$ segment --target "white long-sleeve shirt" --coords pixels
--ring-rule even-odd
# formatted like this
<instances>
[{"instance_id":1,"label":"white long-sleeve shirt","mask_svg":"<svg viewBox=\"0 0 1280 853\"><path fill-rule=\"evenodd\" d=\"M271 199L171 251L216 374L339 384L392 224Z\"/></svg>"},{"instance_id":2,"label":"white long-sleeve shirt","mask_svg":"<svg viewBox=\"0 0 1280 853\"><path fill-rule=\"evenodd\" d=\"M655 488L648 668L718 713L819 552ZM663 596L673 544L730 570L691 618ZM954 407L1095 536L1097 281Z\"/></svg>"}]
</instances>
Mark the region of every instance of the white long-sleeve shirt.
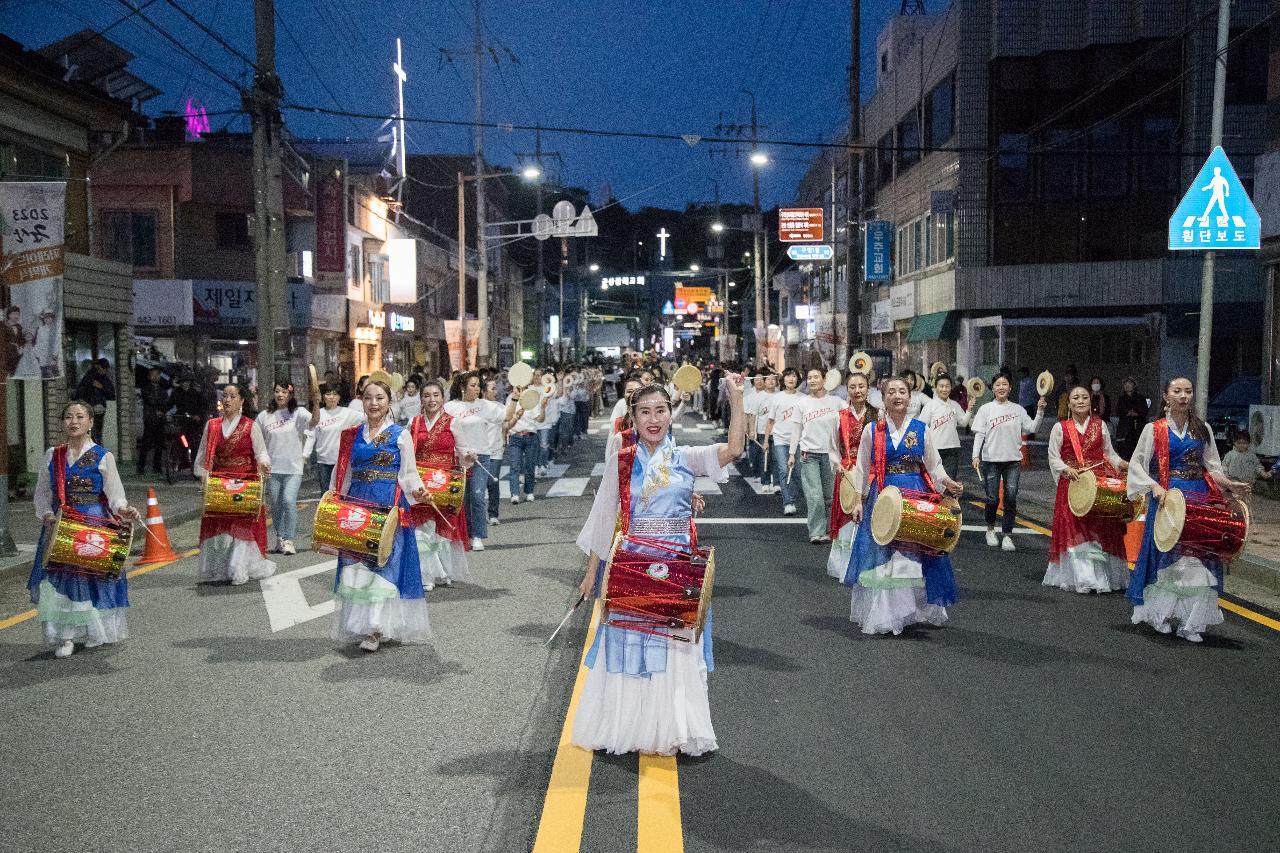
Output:
<instances>
[{"instance_id":1,"label":"white long-sleeve shirt","mask_svg":"<svg viewBox=\"0 0 1280 853\"><path fill-rule=\"evenodd\" d=\"M798 409L799 430L798 435L798 448L799 452L834 454L839 457L838 440L839 412L848 406L845 401L829 393L819 397L801 397ZM792 453L797 450L793 446Z\"/></svg>"},{"instance_id":2,"label":"white long-sleeve shirt","mask_svg":"<svg viewBox=\"0 0 1280 853\"><path fill-rule=\"evenodd\" d=\"M755 432L758 437L763 437L766 430L772 403L778 392L759 391L754 399L756 404L751 411L746 411L744 406L745 413L755 417Z\"/></svg>"},{"instance_id":3,"label":"white long-sleeve shirt","mask_svg":"<svg viewBox=\"0 0 1280 853\"><path fill-rule=\"evenodd\" d=\"M299 407L291 414L286 407L272 412L263 411L258 414L255 424L262 430L266 443L267 451L272 461L272 474L302 474L304 467L304 447L306 443L306 434L309 430L311 415L305 408Z\"/></svg>"},{"instance_id":4,"label":"white long-sleeve shirt","mask_svg":"<svg viewBox=\"0 0 1280 853\"><path fill-rule=\"evenodd\" d=\"M517 398L517 411L522 411L515 424L510 431L512 435L539 431L543 425L544 415L540 405L532 410L520 410ZM550 418L544 418L548 423Z\"/></svg>"},{"instance_id":5,"label":"white long-sleeve shirt","mask_svg":"<svg viewBox=\"0 0 1280 853\"><path fill-rule=\"evenodd\" d=\"M861 495L866 496L870 485L872 459L874 451L874 442L872 429L876 421L864 426L860 442L854 483ZM941 489L945 480L950 479L927 427L924 431L923 464L933 481L935 488ZM895 424L891 417L886 417L884 422L887 426L886 447L890 446L897 447L914 419L904 418L901 424Z\"/></svg>"},{"instance_id":6,"label":"white long-sleeve shirt","mask_svg":"<svg viewBox=\"0 0 1280 853\"><path fill-rule=\"evenodd\" d=\"M1037 412L1036 418L1030 418L1023 407L1011 401L1001 402L991 401L979 407L973 420L973 431L975 435L973 459L982 461L999 462L1019 461L1021 457L1021 435L1035 433L1041 422L1043 410Z\"/></svg>"},{"instance_id":7,"label":"white long-sleeve shirt","mask_svg":"<svg viewBox=\"0 0 1280 853\"><path fill-rule=\"evenodd\" d=\"M1078 462L1069 440L1063 433L1063 421L1058 421L1052 428L1049 440L1048 453L1049 466L1056 482L1060 480L1068 467L1076 467ZM1120 470L1121 457L1114 450L1108 426L1101 420L1104 456L1116 470ZM1082 439L1088 427L1088 420L1082 424L1073 417L1070 421Z\"/></svg>"},{"instance_id":8,"label":"white long-sleeve shirt","mask_svg":"<svg viewBox=\"0 0 1280 853\"><path fill-rule=\"evenodd\" d=\"M316 426L309 437L308 445L304 447L304 459L313 448L318 463L330 465L336 464L340 447L341 434L345 429L365 421L365 416L362 411L357 411L349 407L337 406L332 409L322 409Z\"/></svg>"},{"instance_id":9,"label":"white long-sleeve shirt","mask_svg":"<svg viewBox=\"0 0 1280 853\"><path fill-rule=\"evenodd\" d=\"M425 487L417 470L414 443L410 430L406 428L402 430L397 440L397 446L400 456L397 480L402 492L409 504L417 503L414 495ZM340 494L347 494L350 488L353 468L349 465L341 484L337 483L338 468L335 468L331 478L330 489L336 490ZM371 443L378 435L392 425L392 421L388 417L377 430L371 433L367 421L362 427L365 440Z\"/></svg>"},{"instance_id":10,"label":"white long-sleeve shirt","mask_svg":"<svg viewBox=\"0 0 1280 853\"><path fill-rule=\"evenodd\" d=\"M1148 423L1144 427L1130 460L1130 466L1127 473L1127 495L1130 500L1135 500L1144 496L1151 491L1151 487L1159 484L1150 474L1151 462L1155 455L1154 434L1154 423ZM1211 435L1204 443L1204 467L1220 485L1227 479L1222 469L1220 457ZM1168 428L1180 438L1185 438L1189 424L1184 424L1180 429L1171 419L1167 419Z\"/></svg>"},{"instance_id":11,"label":"white long-sleeve shirt","mask_svg":"<svg viewBox=\"0 0 1280 853\"><path fill-rule=\"evenodd\" d=\"M393 415L398 423L407 424L412 418L422 414L422 397L420 393L412 396L406 395L392 405Z\"/></svg>"},{"instance_id":12,"label":"white long-sleeve shirt","mask_svg":"<svg viewBox=\"0 0 1280 853\"><path fill-rule=\"evenodd\" d=\"M493 455L490 449L496 445L501 453L501 428L506 416L506 408L496 402L479 398L473 401L453 400L444 404L444 411L453 418L453 431L459 447L465 450L473 450L479 455Z\"/></svg>"},{"instance_id":13,"label":"white long-sleeve shirt","mask_svg":"<svg viewBox=\"0 0 1280 853\"><path fill-rule=\"evenodd\" d=\"M108 450L99 461L98 468L103 477L103 491L107 498L110 509L114 511L127 506L127 499L115 463L114 455ZM50 470L54 448L49 448L46 452L43 465L39 469L36 486L33 495L33 501L36 517L41 520L52 511L54 497ZM68 443L67 463L68 468L81 458L93 443L91 437L85 436L79 445L73 447Z\"/></svg>"},{"instance_id":14,"label":"white long-sleeve shirt","mask_svg":"<svg viewBox=\"0 0 1280 853\"><path fill-rule=\"evenodd\" d=\"M935 396L925 404L918 417L932 433L934 445L940 450L961 447L958 428L969 426L974 414L966 411L953 399L943 400Z\"/></svg>"},{"instance_id":15,"label":"white long-sleeve shirt","mask_svg":"<svg viewBox=\"0 0 1280 853\"><path fill-rule=\"evenodd\" d=\"M259 425L256 421L251 424L250 431L253 453L259 465L271 465L271 458L266 446L265 438ZM193 465L193 471L196 477L200 478L209 473L204 466L206 455L207 429L202 429L200 444ZM238 415L233 419L222 418L221 428L223 439L228 438L237 427L243 415Z\"/></svg>"},{"instance_id":16,"label":"white long-sleeve shirt","mask_svg":"<svg viewBox=\"0 0 1280 853\"><path fill-rule=\"evenodd\" d=\"M800 425L799 418L799 408L801 401L808 398L796 392L787 392L783 391L776 394L770 403L768 417L773 426L771 434L775 445L793 445L798 438Z\"/></svg>"}]
</instances>

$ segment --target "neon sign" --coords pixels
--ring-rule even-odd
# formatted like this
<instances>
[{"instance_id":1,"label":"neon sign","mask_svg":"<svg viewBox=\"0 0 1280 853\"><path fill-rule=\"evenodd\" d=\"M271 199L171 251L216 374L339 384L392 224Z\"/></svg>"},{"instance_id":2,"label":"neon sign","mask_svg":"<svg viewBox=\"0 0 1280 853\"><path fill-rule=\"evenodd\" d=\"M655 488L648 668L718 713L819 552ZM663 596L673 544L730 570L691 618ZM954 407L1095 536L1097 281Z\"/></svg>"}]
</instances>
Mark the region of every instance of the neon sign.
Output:
<instances>
[{"instance_id":1,"label":"neon sign","mask_svg":"<svg viewBox=\"0 0 1280 853\"><path fill-rule=\"evenodd\" d=\"M198 139L211 130L211 126L203 104L196 104L192 98L186 98L184 115L187 136L193 139Z\"/></svg>"}]
</instances>

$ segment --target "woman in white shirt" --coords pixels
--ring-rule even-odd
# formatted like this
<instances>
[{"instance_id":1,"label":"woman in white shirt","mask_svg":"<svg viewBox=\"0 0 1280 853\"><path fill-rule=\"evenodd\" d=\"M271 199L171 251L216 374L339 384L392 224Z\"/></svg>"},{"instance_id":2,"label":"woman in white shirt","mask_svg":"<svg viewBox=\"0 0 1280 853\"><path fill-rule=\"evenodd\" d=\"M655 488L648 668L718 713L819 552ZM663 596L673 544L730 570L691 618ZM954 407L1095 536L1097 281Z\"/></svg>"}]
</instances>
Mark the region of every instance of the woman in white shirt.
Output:
<instances>
[{"instance_id":1,"label":"woman in white shirt","mask_svg":"<svg viewBox=\"0 0 1280 853\"><path fill-rule=\"evenodd\" d=\"M340 388L334 384L327 384L321 387L321 399L323 406L311 416L309 439L302 454L305 460L314 449L319 483L322 490L328 490L337 460L342 431L365 420L364 412L340 405Z\"/></svg>"},{"instance_id":2,"label":"woman in white shirt","mask_svg":"<svg viewBox=\"0 0 1280 853\"><path fill-rule=\"evenodd\" d=\"M780 485L784 516L795 516L796 510L793 494L789 461L791 455L791 447L798 436L798 423L799 405L802 397L797 390L800 378L798 371L793 368L786 368L782 375L783 388L771 399L766 430L766 443L772 446L774 471Z\"/></svg>"},{"instance_id":3,"label":"woman in white shirt","mask_svg":"<svg viewBox=\"0 0 1280 853\"><path fill-rule=\"evenodd\" d=\"M291 389L276 382L268 409L258 414L257 424L262 431L272 463L272 470L266 486L266 499L277 536L275 551L289 556L296 553L294 542L297 526L297 497L303 473L304 447L312 416L305 408L299 407Z\"/></svg>"},{"instance_id":4,"label":"woman in white shirt","mask_svg":"<svg viewBox=\"0 0 1280 853\"><path fill-rule=\"evenodd\" d=\"M951 399L952 383L950 376L941 373L934 381L934 397L927 400L918 416L931 432L934 446L938 451L946 470L959 476L961 445L958 428L970 426L977 399L967 412L955 400Z\"/></svg>"},{"instance_id":5,"label":"woman in white shirt","mask_svg":"<svg viewBox=\"0 0 1280 853\"><path fill-rule=\"evenodd\" d=\"M839 412L848 406L843 400L827 392L824 385L825 373L815 367L807 372L809 396L800 399L798 441L789 448L788 470L792 470L799 455L801 487L806 501L808 530L810 542L816 544L829 542L830 502L834 486L834 469L841 458L836 437L839 424Z\"/></svg>"},{"instance_id":6,"label":"woman in white shirt","mask_svg":"<svg viewBox=\"0 0 1280 853\"><path fill-rule=\"evenodd\" d=\"M491 468L489 450L496 441L500 447L502 425L514 410L514 403L504 406L481 396L481 379L478 371L463 375L460 385L462 398L444 403L443 411L453 418L452 428L460 449L476 451L476 464L469 472L464 499L467 521L467 528L473 550L484 550L483 540L488 537L487 484L498 475Z\"/></svg>"},{"instance_id":7,"label":"woman in white shirt","mask_svg":"<svg viewBox=\"0 0 1280 853\"><path fill-rule=\"evenodd\" d=\"M507 418L509 480L511 503L518 504L521 500L521 478L523 474L525 502L532 502L534 497L536 470L540 457L540 429L545 419L550 397L544 393L538 406L532 410L525 410L517 404L527 386L515 386L507 403L510 410L512 403L516 403L512 415ZM539 373L535 371L532 381L536 387L539 382Z\"/></svg>"},{"instance_id":8,"label":"woman in white shirt","mask_svg":"<svg viewBox=\"0 0 1280 853\"><path fill-rule=\"evenodd\" d=\"M404 384L401 398L395 403L393 408L396 422L403 425L422 413L422 398L419 390L421 385L421 377L415 375L409 377Z\"/></svg>"},{"instance_id":9,"label":"woman in white shirt","mask_svg":"<svg viewBox=\"0 0 1280 853\"><path fill-rule=\"evenodd\" d=\"M1008 399L1012 385L1011 376L1002 373L994 379L991 386L995 399L979 407L973 422L974 441L971 465L985 484L986 543L991 547L1000 547L1005 551L1015 551L1011 536L1016 518L1016 503L1019 484L1022 436L1037 431L1047 402L1041 396L1035 418L1031 418L1023 407ZM1001 499L1000 483L1003 483L1003 540L995 533L995 523Z\"/></svg>"},{"instance_id":10,"label":"woman in white shirt","mask_svg":"<svg viewBox=\"0 0 1280 853\"><path fill-rule=\"evenodd\" d=\"M505 452L506 425L510 420L510 414L495 428L485 427L489 442L484 447L482 453L490 458L485 468L489 475L486 480L488 522L491 526L499 523L500 491L500 471ZM484 399L501 406L498 402L498 379L491 377L484 381ZM504 411L513 410L515 407L504 407Z\"/></svg>"},{"instance_id":11,"label":"woman in white shirt","mask_svg":"<svg viewBox=\"0 0 1280 853\"><path fill-rule=\"evenodd\" d=\"M550 386L542 386L541 391L546 405L543 411L544 416L538 427L539 456L535 476L545 476L548 467L554 460L554 440L558 437L562 395L559 381Z\"/></svg>"},{"instance_id":12,"label":"woman in white shirt","mask_svg":"<svg viewBox=\"0 0 1280 853\"><path fill-rule=\"evenodd\" d=\"M359 377L356 387L354 395L347 405L352 410L362 414L364 413L363 401L362 398L364 389L370 379L368 374Z\"/></svg>"}]
</instances>

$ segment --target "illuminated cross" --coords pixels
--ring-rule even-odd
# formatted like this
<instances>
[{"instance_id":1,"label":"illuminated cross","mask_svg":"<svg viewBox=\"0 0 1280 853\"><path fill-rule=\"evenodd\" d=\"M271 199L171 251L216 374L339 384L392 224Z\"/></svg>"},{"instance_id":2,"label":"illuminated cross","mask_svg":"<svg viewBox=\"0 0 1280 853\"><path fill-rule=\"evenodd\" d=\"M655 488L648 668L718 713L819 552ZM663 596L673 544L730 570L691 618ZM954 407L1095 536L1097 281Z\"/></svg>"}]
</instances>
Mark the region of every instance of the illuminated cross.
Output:
<instances>
[{"instance_id":1,"label":"illuminated cross","mask_svg":"<svg viewBox=\"0 0 1280 853\"><path fill-rule=\"evenodd\" d=\"M398 37L396 41L397 54L396 61L393 65L393 71L397 78L399 111L398 116L398 129L396 137L398 177L403 181L406 169L405 159L406 155L405 122L404 118L403 85L408 78L402 64L401 41ZM399 198L399 189L396 196Z\"/></svg>"},{"instance_id":2,"label":"illuminated cross","mask_svg":"<svg viewBox=\"0 0 1280 853\"><path fill-rule=\"evenodd\" d=\"M660 259L665 261L666 253L666 241L672 236L666 230L664 225L656 235L660 242Z\"/></svg>"}]
</instances>

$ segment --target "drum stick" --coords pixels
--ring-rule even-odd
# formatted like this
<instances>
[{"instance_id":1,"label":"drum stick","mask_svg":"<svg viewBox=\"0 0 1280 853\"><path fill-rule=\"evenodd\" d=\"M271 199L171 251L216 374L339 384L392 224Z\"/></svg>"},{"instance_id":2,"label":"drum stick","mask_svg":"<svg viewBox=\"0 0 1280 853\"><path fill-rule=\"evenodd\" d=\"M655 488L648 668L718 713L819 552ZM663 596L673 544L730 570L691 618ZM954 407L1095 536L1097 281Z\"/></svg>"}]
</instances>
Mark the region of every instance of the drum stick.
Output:
<instances>
[{"instance_id":1,"label":"drum stick","mask_svg":"<svg viewBox=\"0 0 1280 853\"><path fill-rule=\"evenodd\" d=\"M586 595L581 595L568 611L555 630L545 643L548 647L551 643L573 615L576 610L586 599Z\"/></svg>"}]
</instances>

